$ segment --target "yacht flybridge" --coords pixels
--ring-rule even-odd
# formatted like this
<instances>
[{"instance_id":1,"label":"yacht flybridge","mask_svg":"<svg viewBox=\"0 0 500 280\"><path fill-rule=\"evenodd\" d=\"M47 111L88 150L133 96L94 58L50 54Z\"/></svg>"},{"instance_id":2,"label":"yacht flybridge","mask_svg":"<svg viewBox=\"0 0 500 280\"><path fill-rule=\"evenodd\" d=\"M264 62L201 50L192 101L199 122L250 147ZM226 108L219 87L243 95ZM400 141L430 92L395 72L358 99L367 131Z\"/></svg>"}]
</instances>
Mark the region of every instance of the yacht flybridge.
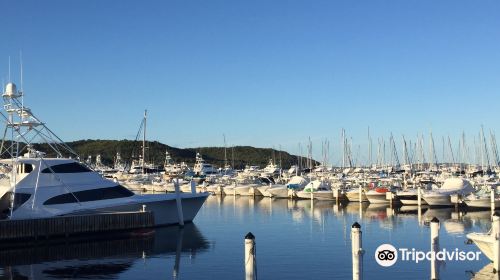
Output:
<instances>
[{"instance_id":1,"label":"yacht flybridge","mask_svg":"<svg viewBox=\"0 0 500 280\"><path fill-rule=\"evenodd\" d=\"M0 219L32 219L71 215L92 214L135 211L144 210L153 212L156 225L164 225L180 223L179 217L183 217L183 222L188 222L193 220L209 194L207 193L188 193L137 195L126 188L113 181L103 178L99 173L92 170L84 164L74 158L79 159L78 155L40 121L33 114L23 103L23 91L18 91L15 84L8 82L2 95L4 103L5 112L1 112L0 116L5 122L4 138L0 146L0 154L3 159L0 162ZM42 143L51 148L51 152L45 154L34 149ZM182 206L178 205L179 199Z\"/></svg>"}]
</instances>

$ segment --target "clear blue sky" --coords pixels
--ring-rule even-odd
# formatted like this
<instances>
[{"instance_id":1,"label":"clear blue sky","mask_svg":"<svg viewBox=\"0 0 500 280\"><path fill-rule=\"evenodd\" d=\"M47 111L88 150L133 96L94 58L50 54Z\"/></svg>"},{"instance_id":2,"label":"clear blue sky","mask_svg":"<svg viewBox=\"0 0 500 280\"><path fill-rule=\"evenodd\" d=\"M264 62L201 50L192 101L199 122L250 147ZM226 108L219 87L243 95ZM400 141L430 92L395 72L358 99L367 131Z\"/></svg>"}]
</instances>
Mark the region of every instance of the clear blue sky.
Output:
<instances>
[{"instance_id":1,"label":"clear blue sky","mask_svg":"<svg viewBox=\"0 0 500 280\"><path fill-rule=\"evenodd\" d=\"M310 135L318 157L321 139L330 139L332 152L338 160L340 131L344 127L356 146L366 151L366 132L369 125L374 139L383 135L387 140L391 131L399 141L401 135L414 139L418 133L428 134L431 128L438 144L442 136L450 135L456 146L460 132L465 131L471 144L482 123L486 130L499 131L500 81L500 1L413 0L319 1L292 0L222 1L215 0L185 1L152 1L52 0L44 1L2 0L0 4L0 76L7 80L8 56L12 58L12 74L15 81L19 79L18 53L22 49L24 64L24 86L27 104L65 140L135 138L144 108L149 110L149 139L180 147L223 145L224 132L230 145L276 146L296 154L299 141L304 144Z\"/></svg>"}]
</instances>

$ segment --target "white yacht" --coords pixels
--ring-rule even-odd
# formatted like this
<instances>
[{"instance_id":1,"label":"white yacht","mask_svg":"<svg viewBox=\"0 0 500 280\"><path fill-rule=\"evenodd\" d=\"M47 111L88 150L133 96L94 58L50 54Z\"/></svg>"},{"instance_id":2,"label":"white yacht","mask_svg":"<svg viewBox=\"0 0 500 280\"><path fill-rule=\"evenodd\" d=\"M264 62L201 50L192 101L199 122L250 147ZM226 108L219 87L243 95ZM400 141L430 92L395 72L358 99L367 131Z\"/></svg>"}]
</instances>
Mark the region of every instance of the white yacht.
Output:
<instances>
[{"instance_id":1,"label":"white yacht","mask_svg":"<svg viewBox=\"0 0 500 280\"><path fill-rule=\"evenodd\" d=\"M475 232L469 233L465 236L472 241L482 252L485 256L493 262L495 261L495 256L499 247L500 225L500 218L498 213L492 214L492 225L490 231L486 233L479 233ZM494 277L490 279L495 279Z\"/></svg>"},{"instance_id":2,"label":"white yacht","mask_svg":"<svg viewBox=\"0 0 500 280\"><path fill-rule=\"evenodd\" d=\"M498 183L492 183L485 187L484 187L478 191L470 194L464 199L464 203L469 207L478 208L484 208L491 209L491 190L493 187L494 193L494 207L499 209L500 205L500 197L498 193Z\"/></svg>"},{"instance_id":3,"label":"white yacht","mask_svg":"<svg viewBox=\"0 0 500 280\"><path fill-rule=\"evenodd\" d=\"M367 190L363 187L361 186L355 187L357 186L353 186L344 192L347 198L350 202L360 202L359 193L361 187L361 202L369 202L367 197L366 194Z\"/></svg>"},{"instance_id":4,"label":"white yacht","mask_svg":"<svg viewBox=\"0 0 500 280\"><path fill-rule=\"evenodd\" d=\"M325 182L317 180L315 180L310 182L306 185L302 191L300 191L296 192L297 197L301 198L310 199L311 197L311 193L314 199L323 200L332 200L334 199L332 190L330 186Z\"/></svg>"},{"instance_id":5,"label":"white yacht","mask_svg":"<svg viewBox=\"0 0 500 280\"><path fill-rule=\"evenodd\" d=\"M274 184L271 187L266 190L266 193L268 193L270 197L281 198L288 198L290 195L290 191L303 189L309 182L308 180L301 176L293 176L286 185Z\"/></svg>"},{"instance_id":6,"label":"white yacht","mask_svg":"<svg viewBox=\"0 0 500 280\"><path fill-rule=\"evenodd\" d=\"M180 223L179 217L183 216L185 222L192 221L208 196L208 193L166 194L137 195L114 181L106 179L83 164L66 155L79 156L40 121L24 106L23 93L17 90L13 83L8 83L3 94L4 106L7 116L2 111L0 114L6 122L6 129L11 131L10 135L14 136L10 139L4 138L0 147L0 155L10 157L0 161L0 211L2 218L14 220L46 218L59 216L137 211L143 210L153 212L155 225L164 225ZM35 151L31 143L38 143L39 138L51 148L50 154L54 154L54 157L46 157L44 153ZM9 141L12 143L23 142L16 145L3 145ZM181 207L176 206L179 199ZM182 216L177 210L182 209Z\"/></svg>"},{"instance_id":7,"label":"white yacht","mask_svg":"<svg viewBox=\"0 0 500 280\"><path fill-rule=\"evenodd\" d=\"M420 191L416 188L411 188L413 189L400 190L396 192L396 195L400 202L404 205L418 205L418 191ZM427 205L427 203L421 196L421 205ZM423 191L422 189L421 192Z\"/></svg>"},{"instance_id":8,"label":"white yacht","mask_svg":"<svg viewBox=\"0 0 500 280\"><path fill-rule=\"evenodd\" d=\"M270 159L268 165L262 170L261 175L261 176L266 177L277 175L281 172L281 169L276 165L272 159Z\"/></svg>"},{"instance_id":9,"label":"white yacht","mask_svg":"<svg viewBox=\"0 0 500 280\"><path fill-rule=\"evenodd\" d=\"M91 170L85 166L72 159L29 157L20 157L13 160L4 160L0 161L5 168L10 169L14 166L16 171L14 176L17 183L11 187L11 182L14 178L5 177L0 180L0 209L4 218L17 219L24 219L45 218L57 216L89 214L97 214L107 212L125 212L142 210L144 205L146 211L153 211L156 225L178 224L178 217L175 194L137 195L113 181L105 179L98 173ZM181 193L184 222L192 221L209 194L203 194Z\"/></svg>"},{"instance_id":10,"label":"white yacht","mask_svg":"<svg viewBox=\"0 0 500 280\"><path fill-rule=\"evenodd\" d=\"M207 175L218 174L218 170L211 164L205 163L204 159L202 158L201 154L197 153L196 154L196 161L193 170L196 173L194 174L200 176Z\"/></svg>"},{"instance_id":11,"label":"white yacht","mask_svg":"<svg viewBox=\"0 0 500 280\"><path fill-rule=\"evenodd\" d=\"M365 193L366 196L368 200L371 204L389 204L389 200L386 199L386 193L391 191L389 187L376 187L366 192ZM359 195L358 193L358 197L359 199Z\"/></svg>"},{"instance_id":12,"label":"white yacht","mask_svg":"<svg viewBox=\"0 0 500 280\"><path fill-rule=\"evenodd\" d=\"M424 191L423 198L430 206L451 206L454 204L451 199L451 195L456 195L465 196L475 191L470 182L464 179L460 178L449 178L444 181L442 186L438 189L425 192Z\"/></svg>"}]
</instances>

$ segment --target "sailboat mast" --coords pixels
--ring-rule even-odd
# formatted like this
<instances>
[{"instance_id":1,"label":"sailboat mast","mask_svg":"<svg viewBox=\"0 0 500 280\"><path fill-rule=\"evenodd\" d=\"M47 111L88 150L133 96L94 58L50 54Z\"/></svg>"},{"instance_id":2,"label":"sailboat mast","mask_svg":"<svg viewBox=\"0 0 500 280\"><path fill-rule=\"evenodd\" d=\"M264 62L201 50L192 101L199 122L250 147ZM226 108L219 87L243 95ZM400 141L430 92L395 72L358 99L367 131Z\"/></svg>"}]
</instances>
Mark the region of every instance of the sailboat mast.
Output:
<instances>
[{"instance_id":1,"label":"sailboat mast","mask_svg":"<svg viewBox=\"0 0 500 280\"><path fill-rule=\"evenodd\" d=\"M227 157L227 150L226 139L225 134L223 134L224 146L224 168L226 168L228 164Z\"/></svg>"},{"instance_id":2,"label":"sailboat mast","mask_svg":"<svg viewBox=\"0 0 500 280\"><path fill-rule=\"evenodd\" d=\"M145 160L146 136L146 130L147 114L147 110L145 110L144 113L144 124L143 137L142 154L142 172L144 175L145 171Z\"/></svg>"}]
</instances>

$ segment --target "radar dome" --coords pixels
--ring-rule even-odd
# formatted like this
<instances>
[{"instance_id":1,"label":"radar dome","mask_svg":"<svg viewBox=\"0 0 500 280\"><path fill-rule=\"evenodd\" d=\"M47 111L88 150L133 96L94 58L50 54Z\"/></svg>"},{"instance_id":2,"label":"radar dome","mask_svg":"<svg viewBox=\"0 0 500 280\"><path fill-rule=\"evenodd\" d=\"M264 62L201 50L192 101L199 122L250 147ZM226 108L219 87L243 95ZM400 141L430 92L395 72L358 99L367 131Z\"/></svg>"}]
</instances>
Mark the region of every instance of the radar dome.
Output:
<instances>
[{"instance_id":1,"label":"radar dome","mask_svg":"<svg viewBox=\"0 0 500 280\"><path fill-rule=\"evenodd\" d=\"M6 87L5 88L5 95L12 96L17 94L17 88L15 84L13 83L7 83Z\"/></svg>"}]
</instances>

